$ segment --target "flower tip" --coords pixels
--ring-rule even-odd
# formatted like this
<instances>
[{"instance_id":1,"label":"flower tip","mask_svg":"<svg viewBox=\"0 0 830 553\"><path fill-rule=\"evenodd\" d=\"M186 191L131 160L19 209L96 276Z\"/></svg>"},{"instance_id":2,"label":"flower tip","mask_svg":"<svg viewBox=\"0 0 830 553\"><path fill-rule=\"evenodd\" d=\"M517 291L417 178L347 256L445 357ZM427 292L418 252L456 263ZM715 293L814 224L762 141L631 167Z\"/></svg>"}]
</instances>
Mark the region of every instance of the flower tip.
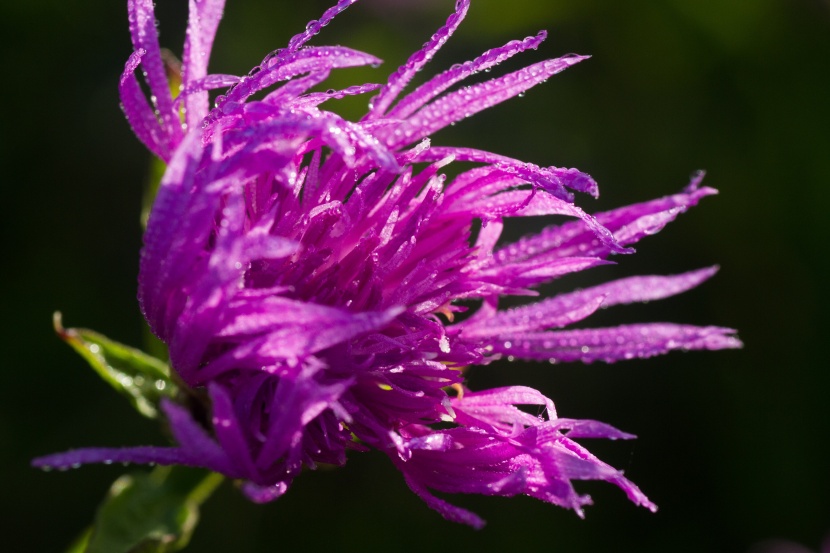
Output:
<instances>
[{"instance_id":1,"label":"flower tip","mask_svg":"<svg viewBox=\"0 0 830 553\"><path fill-rule=\"evenodd\" d=\"M693 349L703 349L711 351L726 349L742 349L744 346L743 342L738 338L736 329L720 327L713 327L706 332L702 339L701 346Z\"/></svg>"},{"instance_id":2,"label":"flower tip","mask_svg":"<svg viewBox=\"0 0 830 553\"><path fill-rule=\"evenodd\" d=\"M380 68L383 63L382 59L372 55L364 53L365 52L360 52L360 54L365 57L363 58L371 68L376 69Z\"/></svg>"},{"instance_id":3,"label":"flower tip","mask_svg":"<svg viewBox=\"0 0 830 553\"><path fill-rule=\"evenodd\" d=\"M744 347L744 343L736 336L727 336L725 342L725 349L741 349ZM736 333L738 330L730 329L732 332Z\"/></svg>"},{"instance_id":4,"label":"flower tip","mask_svg":"<svg viewBox=\"0 0 830 553\"><path fill-rule=\"evenodd\" d=\"M63 460L63 455L59 454L54 454L33 459L30 464L34 468L39 469L45 472L49 472L53 470L65 471L71 468L79 468L81 464L76 462L70 463Z\"/></svg>"},{"instance_id":5,"label":"flower tip","mask_svg":"<svg viewBox=\"0 0 830 553\"><path fill-rule=\"evenodd\" d=\"M544 68L553 74L558 73L565 69L592 57L588 55L569 54L559 58L551 59L544 62Z\"/></svg>"},{"instance_id":6,"label":"flower tip","mask_svg":"<svg viewBox=\"0 0 830 553\"><path fill-rule=\"evenodd\" d=\"M44 458L36 458L30 461L30 465L31 467L47 471L51 470L52 467L44 461Z\"/></svg>"},{"instance_id":7,"label":"flower tip","mask_svg":"<svg viewBox=\"0 0 830 553\"><path fill-rule=\"evenodd\" d=\"M119 80L119 83L122 87L140 64L143 57L146 53L146 49L140 48L132 53L125 64L125 68Z\"/></svg>"},{"instance_id":8,"label":"flower tip","mask_svg":"<svg viewBox=\"0 0 830 553\"><path fill-rule=\"evenodd\" d=\"M720 265L713 265L711 266L691 271L683 274L689 277L689 281L690 285L688 289L694 288L713 277L720 269Z\"/></svg>"},{"instance_id":9,"label":"flower tip","mask_svg":"<svg viewBox=\"0 0 830 553\"><path fill-rule=\"evenodd\" d=\"M657 505L646 499L644 502L640 503L640 506L647 508L650 512L655 513L659 510L658 509Z\"/></svg>"},{"instance_id":10,"label":"flower tip","mask_svg":"<svg viewBox=\"0 0 830 553\"><path fill-rule=\"evenodd\" d=\"M241 485L242 490L246 497L255 503L262 504L271 502L282 496L288 490L288 485L284 482L278 482L277 484L268 486L261 486L249 481Z\"/></svg>"},{"instance_id":11,"label":"flower tip","mask_svg":"<svg viewBox=\"0 0 830 553\"><path fill-rule=\"evenodd\" d=\"M697 170L691 175L689 184L687 186L684 190L685 193L692 193L698 190L706 174L706 170ZM717 193L717 191L713 189L710 189L714 191L711 193Z\"/></svg>"}]
</instances>

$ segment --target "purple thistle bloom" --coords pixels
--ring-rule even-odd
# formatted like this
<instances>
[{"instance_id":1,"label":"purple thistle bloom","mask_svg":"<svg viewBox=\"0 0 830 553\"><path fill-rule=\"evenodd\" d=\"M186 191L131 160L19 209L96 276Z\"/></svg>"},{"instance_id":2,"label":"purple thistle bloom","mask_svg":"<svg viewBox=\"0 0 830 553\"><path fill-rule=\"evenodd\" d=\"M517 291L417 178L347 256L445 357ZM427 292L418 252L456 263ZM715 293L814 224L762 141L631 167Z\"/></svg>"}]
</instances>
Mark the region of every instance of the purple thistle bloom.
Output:
<instances>
[{"instance_id":1,"label":"purple thistle bloom","mask_svg":"<svg viewBox=\"0 0 830 553\"><path fill-rule=\"evenodd\" d=\"M255 502L270 501L282 495L304 466L345 463L347 450L379 449L389 456L413 491L448 519L481 527L482 519L435 496L432 491L509 496L523 494L581 512L591 499L574 491L572 480L600 479L618 485L637 505L656 508L635 485L573 441L580 438L628 439L634 437L597 421L558 418L551 400L535 390L519 386L476 392L464 388L464 368L509 356L519 359L592 362L648 357L677 349L717 349L741 347L732 329L659 323L588 329L564 329L602 307L664 298L691 289L714 274L714 267L677 275L628 278L510 309L499 309L500 296L535 295L534 287L557 277L607 263L610 254L631 252L630 245L659 229L714 190L699 186L699 176L680 194L591 216L574 205L571 190L597 195L595 180L578 170L539 166L471 148L431 146L429 136L444 127L519 94L585 58L573 55L540 62L503 76L459 88L456 84L542 42L546 33L505 44L435 76L402 98L402 91L456 29L466 14L470 0L460 0L446 24L383 84L309 93L336 68L380 63L374 56L339 46L309 47L305 43L354 0L342 0L244 77L207 74L207 64L224 0L191 0L179 96L172 98L157 38L152 0L129 0L129 19L134 48L119 85L124 111L139 139L168 165L145 233L139 279L139 301L152 330L169 346L171 365L199 407L163 403L176 447L91 448L40 458L36 465L60 467L106 461L201 466L244 481L243 491ZM497 246L505 218L556 214L574 218L508 245ZM377 90L365 117L354 123L319 107L326 101ZM446 178L441 169L454 161L471 164L455 178ZM149 104L134 74L140 65L153 98ZM230 87L209 110L207 89ZM478 307L455 323L461 302ZM545 416L533 416L518 408L535 405ZM269 89L259 101L251 95Z\"/></svg>"}]
</instances>

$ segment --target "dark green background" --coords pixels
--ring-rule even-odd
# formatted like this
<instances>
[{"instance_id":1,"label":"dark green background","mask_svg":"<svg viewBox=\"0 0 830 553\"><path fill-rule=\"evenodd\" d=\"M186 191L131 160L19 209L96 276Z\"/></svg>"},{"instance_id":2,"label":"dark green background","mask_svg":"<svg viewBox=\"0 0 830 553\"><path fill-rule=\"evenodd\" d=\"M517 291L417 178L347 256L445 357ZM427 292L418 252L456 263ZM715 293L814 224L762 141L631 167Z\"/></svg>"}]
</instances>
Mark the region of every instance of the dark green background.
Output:
<instances>
[{"instance_id":1,"label":"dark green background","mask_svg":"<svg viewBox=\"0 0 830 553\"><path fill-rule=\"evenodd\" d=\"M611 267L557 283L554 292L623 275L678 272L717 263L723 268L714 280L679 298L606 312L595 323L662 320L737 327L747 347L740 351L678 354L640 362L549 367L512 363L472 372L472 388L522 383L538 387L554 399L562 416L601 419L640 436L636 442L587 444L609 462L624 469L661 508L657 515L633 506L612 486L588 482L578 488L596 499L583 522L572 513L525 498L451 498L483 515L490 523L481 533L446 522L416 499L382 454L354 455L345 469L304 474L286 497L268 506L253 506L227 485L208 504L190 551L322 551L527 551L746 552L773 538L795 540L815 551L830 529L830 439L827 300L830 186L830 3L813 0L474 0L467 22L426 71L428 75L511 39L548 29L551 37L540 49L506 65L508 69L573 51L595 56L524 96L438 134L433 143L477 146L542 164L579 167L597 177L602 199L577 199L591 212L676 192L694 169L708 169L707 183L721 191ZM66 473L39 473L26 465L33 456L79 446L161 443L157 431L103 384L51 331L51 312L62 309L66 325L92 327L129 344L142 343L142 321L134 298L140 235L138 212L148 157L120 115L116 83L129 51L125 3L117 0L39 0L3 3L0 13L3 83L0 149L3 185L3 385L0 389L1 524L15 551L59 552L88 521L120 467L90 467ZM340 43L375 53L387 61L382 69L338 75L336 85L382 79L439 26L454 2L447 0L364 0L333 23L315 43ZM327 1L230 0L214 54L213 71L242 74L327 8ZM158 0L163 44L180 52L185 2Z\"/></svg>"}]
</instances>

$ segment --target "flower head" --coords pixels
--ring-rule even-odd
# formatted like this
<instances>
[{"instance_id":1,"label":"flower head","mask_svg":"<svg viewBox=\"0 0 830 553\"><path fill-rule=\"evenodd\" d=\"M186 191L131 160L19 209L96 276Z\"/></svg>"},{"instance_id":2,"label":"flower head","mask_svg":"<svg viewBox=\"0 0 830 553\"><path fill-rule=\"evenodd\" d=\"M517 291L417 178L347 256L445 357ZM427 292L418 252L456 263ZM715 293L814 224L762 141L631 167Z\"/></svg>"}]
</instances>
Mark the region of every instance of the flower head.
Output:
<instances>
[{"instance_id":1,"label":"flower head","mask_svg":"<svg viewBox=\"0 0 830 553\"><path fill-rule=\"evenodd\" d=\"M201 466L244 481L244 492L256 502L280 497L304 466L345 463L347 450L377 449L386 453L418 495L447 518L480 527L482 519L435 496L432 491L531 496L578 511L590 500L573 489L573 480L598 479L618 485L634 503L655 508L636 486L574 441L580 438L632 438L601 422L558 418L550 398L522 386L472 392L464 386L464 368L509 356L519 359L591 362L646 357L678 349L720 349L740 346L731 329L659 323L592 329L565 329L601 307L663 298L690 289L714 274L713 268L677 275L628 278L508 309L499 307L500 297L535 294L534 287L563 275L604 264L645 235L652 234L714 190L700 186L698 177L680 194L592 216L574 205L572 191L598 194L595 180L578 170L538 166L477 149L431 145L430 136L442 128L521 93L585 58L573 55L545 61L477 84L457 87L458 83L544 41L545 33L509 43L434 76L404 97L402 91L456 29L467 12L469 0L460 0L444 26L382 85L362 85L340 90L312 91L336 68L381 63L376 57L340 46L307 47L308 40L354 0L342 0L243 77L207 74L207 62L224 1L193 0L182 62L182 92L173 99L158 43L151 0L130 0L130 28L135 48L119 84L124 110L139 139L168 165L145 234L139 278L139 303L153 331L169 346L172 368L197 400L188 407L170 401L163 406L177 445L167 448L85 449L43 458L37 463L56 466L107 460ZM505 218L556 214L573 220L504 246L497 245ZM322 107L325 102L356 94L375 94L363 119L351 122ZM134 74L141 65L153 102L148 103ZM442 169L451 163L464 165L459 175L448 179ZM226 88L211 110L207 89ZM518 406L536 406L542 416L529 415Z\"/></svg>"}]
</instances>

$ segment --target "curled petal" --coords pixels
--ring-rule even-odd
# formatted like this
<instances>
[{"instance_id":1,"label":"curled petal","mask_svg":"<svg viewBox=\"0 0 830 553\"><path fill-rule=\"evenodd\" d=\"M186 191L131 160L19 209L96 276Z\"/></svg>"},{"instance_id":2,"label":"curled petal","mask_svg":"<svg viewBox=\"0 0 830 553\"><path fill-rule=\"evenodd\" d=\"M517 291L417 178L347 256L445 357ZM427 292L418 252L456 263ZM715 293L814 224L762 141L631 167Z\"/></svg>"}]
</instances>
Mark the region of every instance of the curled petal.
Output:
<instances>
[{"instance_id":1,"label":"curled petal","mask_svg":"<svg viewBox=\"0 0 830 553\"><path fill-rule=\"evenodd\" d=\"M152 152L164 161L169 161L171 153L168 139L139 85L134 73L147 51L140 49L131 55L126 64L119 83L119 93L122 108L127 119L140 141Z\"/></svg>"},{"instance_id":2,"label":"curled petal","mask_svg":"<svg viewBox=\"0 0 830 553\"><path fill-rule=\"evenodd\" d=\"M147 52L141 57L141 63L151 94L151 100L158 112L165 133L168 137L169 142L174 146L180 142L183 134L181 124L173 107L173 101L159 44L154 11L154 4L152 0L128 0L128 12L132 41L135 50Z\"/></svg>"}]
</instances>

